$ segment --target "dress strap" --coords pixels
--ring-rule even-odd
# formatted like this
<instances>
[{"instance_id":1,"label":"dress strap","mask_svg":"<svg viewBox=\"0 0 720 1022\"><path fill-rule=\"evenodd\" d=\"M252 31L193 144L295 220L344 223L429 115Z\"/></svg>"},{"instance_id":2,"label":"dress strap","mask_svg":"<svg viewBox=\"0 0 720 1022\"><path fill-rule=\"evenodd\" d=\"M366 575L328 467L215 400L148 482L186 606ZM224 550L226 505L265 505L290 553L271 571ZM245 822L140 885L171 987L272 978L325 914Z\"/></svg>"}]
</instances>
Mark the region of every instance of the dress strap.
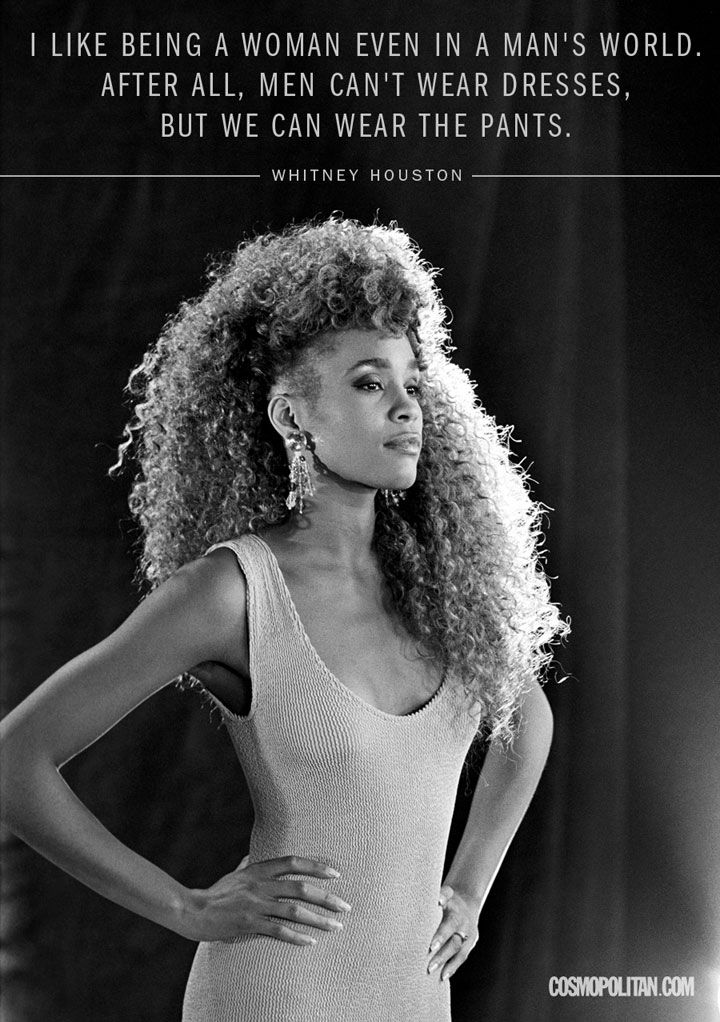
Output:
<instances>
[{"instance_id":1,"label":"dress strap","mask_svg":"<svg viewBox=\"0 0 720 1022\"><path fill-rule=\"evenodd\" d=\"M278 602L272 573L262 542L250 533L242 536L213 544L205 552L205 556L218 548L226 547L233 551L246 582L247 604L247 620L249 655L249 666L252 695L248 714L240 716L231 713L215 698L225 717L237 721L250 719L266 699L265 684L273 657L273 647L287 632L287 623L284 619L283 608Z\"/></svg>"}]
</instances>

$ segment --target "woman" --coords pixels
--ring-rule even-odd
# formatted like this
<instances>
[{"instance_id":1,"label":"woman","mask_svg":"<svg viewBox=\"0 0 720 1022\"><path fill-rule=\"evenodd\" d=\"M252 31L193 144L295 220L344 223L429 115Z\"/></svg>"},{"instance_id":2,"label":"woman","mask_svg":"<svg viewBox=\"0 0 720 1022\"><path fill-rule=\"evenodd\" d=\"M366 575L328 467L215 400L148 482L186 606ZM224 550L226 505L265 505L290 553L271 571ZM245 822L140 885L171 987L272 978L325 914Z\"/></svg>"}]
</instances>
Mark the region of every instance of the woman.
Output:
<instances>
[{"instance_id":1,"label":"woman","mask_svg":"<svg viewBox=\"0 0 720 1022\"><path fill-rule=\"evenodd\" d=\"M474 946L481 906L540 777L551 739L551 715L539 682L549 659L548 644L566 629L550 599L537 548L539 513L507 451L507 437L477 404L468 377L448 361L446 314L430 267L401 229L332 218L246 241L214 274L203 297L183 304L130 380L137 407L119 462L134 450L140 467L130 504L143 529L142 569L153 590L115 633L56 672L3 722L7 823L32 846L99 893L199 943L185 995L185 1022L348 1020L449 1020L449 980ZM224 720L247 777L256 815L248 857L208 889L188 889L114 838L69 790L57 770L156 690L178 677L203 688ZM444 856L460 771L471 745L491 739L463 838L444 879ZM514 737L512 761L502 749Z\"/></svg>"}]
</instances>

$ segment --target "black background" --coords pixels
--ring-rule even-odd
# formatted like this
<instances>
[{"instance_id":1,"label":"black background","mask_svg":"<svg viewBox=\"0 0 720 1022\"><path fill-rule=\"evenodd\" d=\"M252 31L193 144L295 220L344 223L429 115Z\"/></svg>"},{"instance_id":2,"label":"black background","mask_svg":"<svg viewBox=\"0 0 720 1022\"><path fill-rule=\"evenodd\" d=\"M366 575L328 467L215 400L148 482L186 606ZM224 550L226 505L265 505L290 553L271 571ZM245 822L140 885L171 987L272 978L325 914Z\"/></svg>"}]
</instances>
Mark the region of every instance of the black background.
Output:
<instances>
[{"instance_id":1,"label":"black background","mask_svg":"<svg viewBox=\"0 0 720 1022\"><path fill-rule=\"evenodd\" d=\"M3 699L9 708L63 661L107 634L134 606L132 532L125 507L127 484L104 478L126 415L121 392L129 371L181 299L198 292L208 253L225 250L246 233L337 209L362 220L396 218L443 270L441 286L453 315L458 361L470 368L484 402L499 421L516 423L517 454L531 462L537 497L555 509L547 536L555 593L573 619L574 637L559 659L570 680L547 688L556 716L556 743L541 786L483 913L480 944L453 982L454 1019L713 1020L720 973L718 763L718 389L718 179L668 175L719 174L716 18L697 6L666 12L646 4L456 4L366 9L275 4L263 11L216 3L207 11L183 3L162 18L138 7L41 3L3 12L3 174L262 174L259 180L196 178L6 178L3 182ZM619 61L628 103L569 102L561 106L573 133L569 141L359 143L263 141L250 145L158 139L159 101L97 101L97 63L27 59L30 30L224 30L377 29L606 29L614 24L628 31L688 31L702 57ZM193 947L91 894L5 835L5 1007L9 1020L175 1019ZM114 832L187 883L209 882L242 855L251 818L247 798L226 738L194 697L165 689L70 765L64 772L79 794ZM462 184L271 185L266 168L279 162L295 166L464 166ZM559 1000L547 996L550 975L694 975L693 999ZM657 174L657 178L468 178L470 174ZM457 839L469 793L461 791L453 839Z\"/></svg>"}]
</instances>

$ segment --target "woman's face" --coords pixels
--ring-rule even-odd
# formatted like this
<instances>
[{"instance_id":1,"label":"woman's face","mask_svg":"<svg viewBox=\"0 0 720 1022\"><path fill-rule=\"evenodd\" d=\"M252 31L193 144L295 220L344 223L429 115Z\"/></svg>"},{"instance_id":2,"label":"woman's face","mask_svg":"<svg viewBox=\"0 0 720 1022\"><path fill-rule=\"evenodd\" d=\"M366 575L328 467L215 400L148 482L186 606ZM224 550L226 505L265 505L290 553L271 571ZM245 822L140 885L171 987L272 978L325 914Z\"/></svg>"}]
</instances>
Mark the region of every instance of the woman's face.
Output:
<instances>
[{"instance_id":1,"label":"woman's face","mask_svg":"<svg viewBox=\"0 0 720 1022\"><path fill-rule=\"evenodd\" d=\"M311 398L300 398L296 417L301 429L312 436L315 454L325 468L345 482L372 489L405 489L414 484L422 441L422 413L418 399L421 376L418 362L407 337L378 330L353 328L324 334L313 351L306 372L316 372L318 388Z\"/></svg>"}]
</instances>

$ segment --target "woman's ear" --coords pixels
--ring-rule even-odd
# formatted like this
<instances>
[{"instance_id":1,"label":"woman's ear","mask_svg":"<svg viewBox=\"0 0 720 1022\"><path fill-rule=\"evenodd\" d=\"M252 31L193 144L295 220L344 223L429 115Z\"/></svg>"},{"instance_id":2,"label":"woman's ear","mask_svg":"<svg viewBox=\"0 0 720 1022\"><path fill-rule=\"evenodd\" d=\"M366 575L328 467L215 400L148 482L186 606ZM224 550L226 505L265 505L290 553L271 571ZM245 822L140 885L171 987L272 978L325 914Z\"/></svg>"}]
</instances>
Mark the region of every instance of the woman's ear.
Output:
<instances>
[{"instance_id":1,"label":"woman's ear","mask_svg":"<svg viewBox=\"0 0 720 1022\"><path fill-rule=\"evenodd\" d=\"M300 431L296 417L295 402L292 396L284 392L275 392L270 395L267 410L268 416L273 427L280 435L285 442L291 433Z\"/></svg>"}]
</instances>

